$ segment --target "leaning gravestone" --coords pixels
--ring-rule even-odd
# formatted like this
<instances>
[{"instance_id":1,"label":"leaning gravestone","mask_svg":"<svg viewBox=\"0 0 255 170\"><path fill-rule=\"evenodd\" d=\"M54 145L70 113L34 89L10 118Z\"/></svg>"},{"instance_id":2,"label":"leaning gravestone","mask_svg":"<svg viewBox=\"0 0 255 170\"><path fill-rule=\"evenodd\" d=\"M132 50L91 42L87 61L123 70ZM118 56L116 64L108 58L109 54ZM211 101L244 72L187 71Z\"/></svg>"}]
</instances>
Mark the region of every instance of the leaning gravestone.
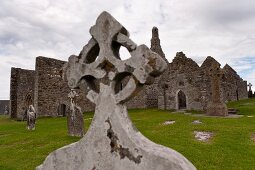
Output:
<instances>
[{"instance_id":1,"label":"leaning gravestone","mask_svg":"<svg viewBox=\"0 0 255 170\"><path fill-rule=\"evenodd\" d=\"M70 112L68 112L67 117L68 134L71 136L75 136L82 137L84 133L84 122L82 112L80 107L78 106L77 101L77 97L79 96L76 91L72 89L68 96L70 99Z\"/></svg>"},{"instance_id":2,"label":"leaning gravestone","mask_svg":"<svg viewBox=\"0 0 255 170\"><path fill-rule=\"evenodd\" d=\"M96 104L95 114L91 125L87 133L80 141L56 150L47 157L43 164L36 168L39 170L48 170L52 169L67 170L78 170L82 169L87 170L156 170L183 169L197 169L184 157L175 151L160 145L155 144L143 136L133 125L127 113L127 108L124 104L139 91L144 84L151 84L154 78L162 73L166 67L165 61L157 54L151 51L147 46L143 45L137 46L129 37L128 31L109 14L104 11L98 18L95 25L89 30L92 37L79 56L70 56L66 70L66 74L70 88L77 88L84 79L89 84L90 90L87 95L90 100ZM132 57L124 61L119 58L119 50L121 46L127 48ZM119 85L122 79L128 76L129 78L128 82L124 88L120 90ZM94 81L100 79L108 80L106 84L101 83L98 87Z\"/></svg>"},{"instance_id":3,"label":"leaning gravestone","mask_svg":"<svg viewBox=\"0 0 255 170\"><path fill-rule=\"evenodd\" d=\"M222 70L221 72L220 65L217 63L212 63L212 65L209 71L209 75L211 80L211 88L212 94L211 99L208 104L206 112L207 115L216 116L226 116L228 115L228 111L227 107L225 103L221 101L220 92L220 81L222 74Z\"/></svg>"}]
</instances>

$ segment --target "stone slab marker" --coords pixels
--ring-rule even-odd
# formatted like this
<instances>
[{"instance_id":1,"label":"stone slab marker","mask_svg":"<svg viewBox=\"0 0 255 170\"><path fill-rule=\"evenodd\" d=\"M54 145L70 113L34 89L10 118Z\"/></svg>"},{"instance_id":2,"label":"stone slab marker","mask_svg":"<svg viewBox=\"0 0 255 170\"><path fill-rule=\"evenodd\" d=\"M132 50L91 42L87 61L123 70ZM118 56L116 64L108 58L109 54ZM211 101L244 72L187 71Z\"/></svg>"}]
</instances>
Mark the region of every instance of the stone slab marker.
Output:
<instances>
[{"instance_id":1,"label":"stone slab marker","mask_svg":"<svg viewBox=\"0 0 255 170\"><path fill-rule=\"evenodd\" d=\"M209 71L209 75L211 80L211 88L212 94L211 99L208 104L206 113L207 115L216 116L227 116L228 114L228 110L226 104L221 101L220 92L220 78L222 75L222 73L220 69L220 65L218 63L214 62L213 62Z\"/></svg>"},{"instance_id":2,"label":"stone slab marker","mask_svg":"<svg viewBox=\"0 0 255 170\"><path fill-rule=\"evenodd\" d=\"M90 127L87 133L80 141L56 150L47 157L43 164L36 168L39 170L48 170L52 169L67 170L145 170L196 169L185 157L173 150L154 143L143 136L133 125L127 113L127 107L123 104L139 91L144 84L151 84L156 76L163 72L166 67L166 62L157 54L144 45L137 46L129 37L128 31L109 14L103 11L98 18L95 25L89 30L92 37L88 43L83 49L79 56L70 56L66 71L66 75L71 89L77 88L84 80L89 84L90 90L87 95L90 100L96 104L95 114ZM122 45L131 53L131 58L121 61L119 55L119 49ZM126 76L130 77L126 86L121 90L118 85ZM106 84L101 83L98 87L94 81L98 79L104 79Z\"/></svg>"},{"instance_id":3,"label":"stone slab marker","mask_svg":"<svg viewBox=\"0 0 255 170\"><path fill-rule=\"evenodd\" d=\"M72 89L68 96L70 99L70 112L68 112L67 116L67 120L68 134L71 136L75 136L82 137L84 133L84 122L82 113L81 109L77 104L77 97L79 96L76 91Z\"/></svg>"}]
</instances>

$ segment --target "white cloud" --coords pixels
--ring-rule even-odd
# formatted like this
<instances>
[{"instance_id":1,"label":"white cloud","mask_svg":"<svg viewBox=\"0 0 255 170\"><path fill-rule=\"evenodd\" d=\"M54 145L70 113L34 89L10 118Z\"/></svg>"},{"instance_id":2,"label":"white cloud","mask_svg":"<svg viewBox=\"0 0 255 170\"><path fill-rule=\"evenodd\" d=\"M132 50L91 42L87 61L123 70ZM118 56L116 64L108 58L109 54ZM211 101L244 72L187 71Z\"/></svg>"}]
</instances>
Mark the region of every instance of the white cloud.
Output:
<instances>
[{"instance_id":1,"label":"white cloud","mask_svg":"<svg viewBox=\"0 0 255 170\"><path fill-rule=\"evenodd\" d=\"M9 97L9 78L11 66L32 69L34 68L35 57L41 55L66 60L72 54L78 54L82 48L90 38L89 29L95 22L98 15L105 10L109 12L130 31L131 37L138 45L144 43L150 47L151 29L154 25L159 27L161 43L168 60L172 60L177 51L183 51L189 57L200 63L209 55L215 57L222 65L228 63L240 72L244 78L248 79L255 85L254 75L250 70L255 67L254 61L239 62L247 58L255 58L255 35L254 31L255 25L255 1L251 0L237 0L234 2L230 0L192 0L188 1L182 0L154 0L150 1L140 0L129 0L131 1L117 0L106 1L98 0L42 0L38 1L30 0L10 0L6 1L0 1L0 83L0 87L3 91L0 95L0 99L5 99Z\"/></svg>"}]
</instances>

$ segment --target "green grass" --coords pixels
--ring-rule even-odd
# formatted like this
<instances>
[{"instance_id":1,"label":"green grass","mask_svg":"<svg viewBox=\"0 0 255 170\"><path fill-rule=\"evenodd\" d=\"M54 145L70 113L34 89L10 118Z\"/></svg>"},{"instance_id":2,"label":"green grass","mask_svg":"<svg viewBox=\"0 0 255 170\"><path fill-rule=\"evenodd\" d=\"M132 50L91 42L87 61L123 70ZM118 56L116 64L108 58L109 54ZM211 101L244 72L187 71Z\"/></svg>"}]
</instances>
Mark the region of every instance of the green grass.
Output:
<instances>
[{"instance_id":1,"label":"green grass","mask_svg":"<svg viewBox=\"0 0 255 170\"><path fill-rule=\"evenodd\" d=\"M239 110L239 113L237 114L250 115L254 115L255 113L255 98L250 98L252 99L247 99L231 102L230 101L227 105L229 106L227 107L235 108Z\"/></svg>"},{"instance_id":2,"label":"green grass","mask_svg":"<svg viewBox=\"0 0 255 170\"><path fill-rule=\"evenodd\" d=\"M168 111L162 111L155 109L140 109L130 110L129 114L136 127L148 138L156 143L175 149L186 157L199 169L227 169L231 170L240 169L255 169L255 143L250 138L251 134L255 132L255 99L250 99L227 104L240 110L240 114L249 115L254 115L254 117L230 118L198 117L190 115L185 115L181 113L171 113ZM34 169L37 165L41 164L48 154L58 148L79 140L79 138L67 136L66 118L44 118L37 120L36 131L27 131L25 128L25 122L16 122L2 116L0 119L0 169L21 169L27 170ZM216 133L214 137L211 141L207 143L196 141L193 134L194 130L208 131ZM94 117L92 113L84 113L85 125L86 131L91 121L90 117ZM163 126L162 123L168 120L175 120L176 124ZM191 124L192 121L197 119L201 120L204 124Z\"/></svg>"}]
</instances>

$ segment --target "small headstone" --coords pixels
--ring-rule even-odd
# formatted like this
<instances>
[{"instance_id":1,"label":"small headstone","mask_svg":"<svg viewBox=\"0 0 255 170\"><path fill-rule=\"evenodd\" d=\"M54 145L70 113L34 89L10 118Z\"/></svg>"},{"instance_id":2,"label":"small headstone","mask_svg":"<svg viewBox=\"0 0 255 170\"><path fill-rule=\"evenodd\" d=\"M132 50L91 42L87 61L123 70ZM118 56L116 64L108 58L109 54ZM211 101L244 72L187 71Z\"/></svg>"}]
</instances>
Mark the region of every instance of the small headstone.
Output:
<instances>
[{"instance_id":1,"label":"small headstone","mask_svg":"<svg viewBox=\"0 0 255 170\"><path fill-rule=\"evenodd\" d=\"M251 118L255 116L252 115L248 115L247 117Z\"/></svg>"},{"instance_id":2,"label":"small headstone","mask_svg":"<svg viewBox=\"0 0 255 170\"><path fill-rule=\"evenodd\" d=\"M195 139L197 139L199 141L207 142L208 141L212 138L213 134L212 132L198 131L194 131Z\"/></svg>"},{"instance_id":3,"label":"small headstone","mask_svg":"<svg viewBox=\"0 0 255 170\"><path fill-rule=\"evenodd\" d=\"M71 136L75 136L82 137L84 133L84 124L83 115L81 109L77 104L77 97L79 96L76 91L72 89L68 96L70 99L70 108L71 112L68 112L67 116L68 134Z\"/></svg>"},{"instance_id":4,"label":"small headstone","mask_svg":"<svg viewBox=\"0 0 255 170\"><path fill-rule=\"evenodd\" d=\"M159 76L166 68L167 64L159 55L151 51L147 46L143 45L138 46L129 38L129 34L127 30L107 12L103 12L98 18L95 25L90 30L92 38L83 49L79 56L71 56L68 63L65 71L67 76L68 84L71 89L76 89L84 79L89 85L90 90L86 96L96 105L94 118L87 133L80 141L57 150L50 154L46 159L42 165L37 168L39 170L60 169L74 169L95 170L99 169L112 170L146 170L169 169L187 169L191 170L196 169L185 157L173 150L163 146L154 143L145 137L133 126L132 122L129 118L125 103L137 94L145 84L152 84L155 77ZM125 60L121 60L119 54L119 50L121 46L127 48L131 55L129 59ZM127 84L123 88L119 88L121 81L129 76ZM96 80L104 80L97 87Z\"/></svg>"},{"instance_id":5,"label":"small headstone","mask_svg":"<svg viewBox=\"0 0 255 170\"><path fill-rule=\"evenodd\" d=\"M29 105L28 109L27 110L27 129L30 130L35 130L36 117L36 113L34 108L33 105Z\"/></svg>"},{"instance_id":6,"label":"small headstone","mask_svg":"<svg viewBox=\"0 0 255 170\"><path fill-rule=\"evenodd\" d=\"M175 123L175 121L173 120L170 120L166 121L162 124L165 125L170 125Z\"/></svg>"},{"instance_id":7,"label":"small headstone","mask_svg":"<svg viewBox=\"0 0 255 170\"><path fill-rule=\"evenodd\" d=\"M7 105L6 104L4 114L7 115L9 114L9 110Z\"/></svg>"},{"instance_id":8,"label":"small headstone","mask_svg":"<svg viewBox=\"0 0 255 170\"><path fill-rule=\"evenodd\" d=\"M199 120L196 120L192 121L192 124L201 124L203 123Z\"/></svg>"}]
</instances>

